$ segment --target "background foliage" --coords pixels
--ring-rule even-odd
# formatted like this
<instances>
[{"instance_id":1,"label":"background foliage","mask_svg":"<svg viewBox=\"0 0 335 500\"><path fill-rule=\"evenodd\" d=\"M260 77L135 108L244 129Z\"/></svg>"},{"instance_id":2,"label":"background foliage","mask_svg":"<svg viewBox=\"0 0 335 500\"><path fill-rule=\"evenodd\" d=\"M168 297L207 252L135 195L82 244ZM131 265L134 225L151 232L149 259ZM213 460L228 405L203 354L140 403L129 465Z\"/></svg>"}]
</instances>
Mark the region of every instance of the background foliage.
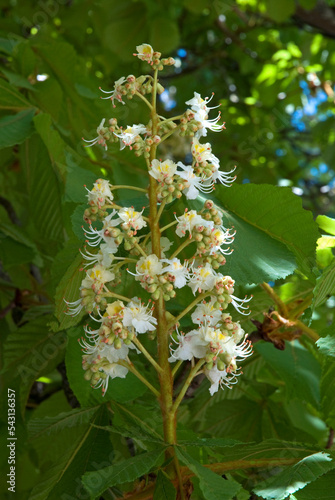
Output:
<instances>
[{"instance_id":1,"label":"background foliage","mask_svg":"<svg viewBox=\"0 0 335 500\"><path fill-rule=\"evenodd\" d=\"M102 118L117 117L124 125L143 121L143 104L133 101L113 109L100 100L98 87L108 90L121 75L142 73L142 63L131 56L137 44L147 42L166 55L173 55L178 63L160 79L166 90L161 99L162 113L174 115L184 111L184 103L196 91L206 96L215 91L214 101L219 102L228 130L209 138L224 170L237 165L238 180L230 189L218 188L214 195L224 207L227 226L236 226L235 251L223 269L241 284L240 294L254 293L251 316L242 320L255 345L255 355L244 363L244 373L236 387L209 397L206 381L194 389L179 411L179 460L194 474L192 499L286 499L311 500L322 491L324 500L333 498L334 468L332 445L335 421L334 378L335 336L333 314L335 299L335 227L333 154L335 138L334 114L335 2L310 0L167 1L46 1L38 2L13 0L1 5L0 156L0 313L2 353L3 422L6 428L7 386L16 390L17 496L33 500L83 498L116 498L132 488L132 481L156 468L163 459L159 409L142 384L130 375L111 386L105 400L84 381L77 338L81 336L80 318L65 316L63 299L76 300L81 279L79 247L83 244L81 226L86 189L98 177L108 177L113 183L145 185L142 162L126 151L83 148L82 136L90 140ZM158 473L154 499L174 498L174 489L162 471ZM162 152L183 161L190 144L171 140ZM2 454L3 498L12 498L6 486L7 456ZM123 203L143 207L143 201L129 192ZM222 465L213 472L201 464L216 462ZM176 204L164 213L167 221L177 209ZM109 427L111 416L105 401L111 400L113 426ZM273 306L280 316L269 316ZM124 288L130 287L125 275Z\"/></svg>"}]
</instances>

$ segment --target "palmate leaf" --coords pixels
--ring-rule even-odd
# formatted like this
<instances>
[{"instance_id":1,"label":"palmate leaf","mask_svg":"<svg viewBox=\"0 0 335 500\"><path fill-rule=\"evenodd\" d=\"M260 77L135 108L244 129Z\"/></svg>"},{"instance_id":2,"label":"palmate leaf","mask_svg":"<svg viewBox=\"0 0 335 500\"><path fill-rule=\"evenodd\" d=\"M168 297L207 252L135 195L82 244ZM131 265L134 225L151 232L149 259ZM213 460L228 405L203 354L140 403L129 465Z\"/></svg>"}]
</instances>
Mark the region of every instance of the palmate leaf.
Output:
<instances>
[{"instance_id":1,"label":"palmate leaf","mask_svg":"<svg viewBox=\"0 0 335 500\"><path fill-rule=\"evenodd\" d=\"M323 365L321 382L320 386L321 398L321 402L323 414L325 421L330 427L335 428L335 393L334 389L335 369L335 364L332 358L327 358Z\"/></svg>"},{"instance_id":2,"label":"palmate leaf","mask_svg":"<svg viewBox=\"0 0 335 500\"><path fill-rule=\"evenodd\" d=\"M33 134L34 130L34 126L32 121L36 111L34 108L29 108L14 115L5 116L0 119L0 148L4 148L16 145L22 143Z\"/></svg>"},{"instance_id":3,"label":"palmate leaf","mask_svg":"<svg viewBox=\"0 0 335 500\"><path fill-rule=\"evenodd\" d=\"M227 228L234 224L237 234L233 245L234 253L227 260L225 268L236 279L243 283L259 283L260 277L264 281L278 277L284 277L293 272L293 267L292 253L295 257L298 268L310 278L314 278L312 271L315 261L316 242L319 237L318 229L311 212L304 210L300 199L292 193L291 189L267 185L243 184L245 185L233 185L230 189L220 186L216 187L215 196L225 210L224 215L224 224ZM240 269L238 276L234 276L236 266Z\"/></svg>"},{"instance_id":4,"label":"palmate leaf","mask_svg":"<svg viewBox=\"0 0 335 500\"><path fill-rule=\"evenodd\" d=\"M45 315L30 322L12 332L7 338L3 348L3 353L4 365L2 371L7 380L16 381L19 385L20 395L20 399L24 408L32 383L40 376L50 370L54 369L63 358L66 344L66 338L64 332L58 332L53 334L49 333L47 324L53 316Z\"/></svg>"},{"instance_id":5,"label":"palmate leaf","mask_svg":"<svg viewBox=\"0 0 335 500\"><path fill-rule=\"evenodd\" d=\"M267 500L284 500L288 495L292 494L301 489L309 483L315 481L318 477L335 468L335 462L328 454L321 452L310 455L304 458L296 464L284 470L275 476L270 478L258 485L253 490L256 494Z\"/></svg>"},{"instance_id":6,"label":"palmate leaf","mask_svg":"<svg viewBox=\"0 0 335 500\"><path fill-rule=\"evenodd\" d=\"M211 469L222 474L228 471L255 467L260 468L270 468L287 465L294 464L306 457L319 451L320 450L311 445L311 446L298 443L274 439L269 439L257 444L251 443L239 444L233 447L225 447L221 453L222 459L220 463L210 465Z\"/></svg>"},{"instance_id":7,"label":"palmate leaf","mask_svg":"<svg viewBox=\"0 0 335 500\"><path fill-rule=\"evenodd\" d=\"M335 469L333 470L320 477L315 481L309 484L304 488L295 493L294 496L297 500L316 500L314 499L323 500L334 500Z\"/></svg>"},{"instance_id":8,"label":"palmate leaf","mask_svg":"<svg viewBox=\"0 0 335 500\"><path fill-rule=\"evenodd\" d=\"M113 465L94 472L89 472L84 474L82 481L85 487L90 494L91 500L93 500L98 497L108 488L114 485L122 484L133 481L145 474L146 474L159 462L164 452L164 448L159 448L159 449L144 453L130 458L119 464Z\"/></svg>"},{"instance_id":9,"label":"palmate leaf","mask_svg":"<svg viewBox=\"0 0 335 500\"><path fill-rule=\"evenodd\" d=\"M34 223L34 228L38 236L39 243L43 250L48 255L55 255L63 240L63 220L61 208L61 187L58 177L53 169L47 149L38 135L36 135L26 142L22 151L22 161L29 199L29 213Z\"/></svg>"},{"instance_id":10,"label":"palmate leaf","mask_svg":"<svg viewBox=\"0 0 335 500\"><path fill-rule=\"evenodd\" d=\"M200 487L206 500L231 500L241 488L241 485L237 482L233 480L226 480L208 468L204 467L186 452L180 448L176 448L176 453L181 462L185 464L198 478Z\"/></svg>"},{"instance_id":11,"label":"palmate leaf","mask_svg":"<svg viewBox=\"0 0 335 500\"><path fill-rule=\"evenodd\" d=\"M321 336L316 342L317 347L318 345L319 350L323 355L328 356L335 357L335 343L334 326L332 325L322 330L321 335Z\"/></svg>"},{"instance_id":12,"label":"palmate leaf","mask_svg":"<svg viewBox=\"0 0 335 500\"><path fill-rule=\"evenodd\" d=\"M80 480L83 473L110 464L113 458L112 446L106 438L106 433L93 425L106 425L109 421L104 407L78 409L52 417L41 419L32 419L29 424L30 438L29 442L38 458L41 475L31 493L29 500L55 500L80 497L83 493L83 487Z\"/></svg>"},{"instance_id":13,"label":"palmate leaf","mask_svg":"<svg viewBox=\"0 0 335 500\"><path fill-rule=\"evenodd\" d=\"M286 342L285 346L285 350L281 351L274 348L273 344L263 343L256 343L255 350L261 354L268 364L271 370L275 370L280 380L285 382L286 392L287 399L295 398L302 399L314 405L318 405L320 401L320 395L319 382L321 374L321 368L319 364L311 353L297 342Z\"/></svg>"},{"instance_id":14,"label":"palmate leaf","mask_svg":"<svg viewBox=\"0 0 335 500\"><path fill-rule=\"evenodd\" d=\"M313 301L311 306L313 310L324 303L331 295L335 294L335 260L334 258L330 264L323 270L322 275L318 279L314 291L314 296Z\"/></svg>"},{"instance_id":15,"label":"palmate leaf","mask_svg":"<svg viewBox=\"0 0 335 500\"><path fill-rule=\"evenodd\" d=\"M153 500L176 500L176 490L171 482L167 476L160 470L159 471L156 480L154 493Z\"/></svg>"},{"instance_id":16,"label":"palmate leaf","mask_svg":"<svg viewBox=\"0 0 335 500\"><path fill-rule=\"evenodd\" d=\"M1 77L0 82L0 109L17 110L17 111L28 108L31 108L31 103L25 99L26 98L11 85L3 79Z\"/></svg>"},{"instance_id":17,"label":"palmate leaf","mask_svg":"<svg viewBox=\"0 0 335 500\"><path fill-rule=\"evenodd\" d=\"M234 252L228 256L225 266L220 269L222 273L231 275L239 284L257 284L261 282L283 278L292 273L297 268L314 282L315 277L312 271L315 264L316 243L319 236L318 230L311 213L302 208L301 201L290 189L267 185L259 185L246 184L242 185L232 185L229 189L222 186L216 186L215 196L209 196L219 207L223 208L223 225L228 228L234 227L236 234L234 242L230 245ZM188 201L189 208L200 210L206 198L201 195L196 200ZM181 215L183 209L181 202L169 210Z\"/></svg>"}]
</instances>

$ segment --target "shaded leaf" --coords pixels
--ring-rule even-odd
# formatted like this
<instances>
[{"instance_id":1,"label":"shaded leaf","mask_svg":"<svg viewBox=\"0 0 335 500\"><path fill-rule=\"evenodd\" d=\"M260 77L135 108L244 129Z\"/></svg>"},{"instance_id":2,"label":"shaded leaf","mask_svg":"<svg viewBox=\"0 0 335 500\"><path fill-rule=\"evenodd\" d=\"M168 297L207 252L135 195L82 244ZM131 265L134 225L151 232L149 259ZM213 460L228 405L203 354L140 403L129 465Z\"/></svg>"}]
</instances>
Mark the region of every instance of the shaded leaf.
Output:
<instances>
[{"instance_id":1,"label":"shaded leaf","mask_svg":"<svg viewBox=\"0 0 335 500\"><path fill-rule=\"evenodd\" d=\"M4 79L0 78L0 109L9 109L18 110L26 108L31 108L31 105L20 92L19 92L11 85L7 82Z\"/></svg>"},{"instance_id":2,"label":"shaded leaf","mask_svg":"<svg viewBox=\"0 0 335 500\"><path fill-rule=\"evenodd\" d=\"M95 472L88 472L84 474L82 481L85 487L90 494L91 500L95 499L100 495L108 488L115 485L133 481L147 473L156 465L163 455L164 451L164 447L156 450L141 454L131 458L121 463L107 467Z\"/></svg>"},{"instance_id":3,"label":"shaded leaf","mask_svg":"<svg viewBox=\"0 0 335 500\"><path fill-rule=\"evenodd\" d=\"M292 494L301 489L309 483L315 481L318 477L335 468L335 463L327 453L320 452L306 457L296 464L288 468L276 475L259 484L253 491L267 500L284 500L288 495Z\"/></svg>"},{"instance_id":4,"label":"shaded leaf","mask_svg":"<svg viewBox=\"0 0 335 500\"><path fill-rule=\"evenodd\" d=\"M241 488L241 486L237 481L224 479L219 475L215 473L209 468L204 467L183 450L179 448L176 448L176 453L178 457L199 479L199 486L203 493L206 500L231 500Z\"/></svg>"},{"instance_id":5,"label":"shaded leaf","mask_svg":"<svg viewBox=\"0 0 335 500\"><path fill-rule=\"evenodd\" d=\"M335 293L335 259L333 259L329 266L324 269L321 276L317 280L316 285L314 289L314 296L313 301L311 306L313 310L325 302L329 297Z\"/></svg>"},{"instance_id":6,"label":"shaded leaf","mask_svg":"<svg viewBox=\"0 0 335 500\"><path fill-rule=\"evenodd\" d=\"M4 116L0 120L0 148L3 148L13 146L17 144L20 144L30 137L34 131L34 126L32 120L35 114L36 110L31 108L20 112L15 115Z\"/></svg>"},{"instance_id":7,"label":"shaded leaf","mask_svg":"<svg viewBox=\"0 0 335 500\"><path fill-rule=\"evenodd\" d=\"M175 488L165 473L160 470L159 469L156 480L154 493L153 500L176 500L176 490Z\"/></svg>"},{"instance_id":8,"label":"shaded leaf","mask_svg":"<svg viewBox=\"0 0 335 500\"><path fill-rule=\"evenodd\" d=\"M320 401L319 381L321 373L320 366L312 354L305 348L297 342L285 342L285 350L281 351L274 348L273 344L263 343L256 343L255 350L260 353L267 362L270 368L275 370L280 380L285 382L288 399L295 397L309 402L314 405L318 405Z\"/></svg>"}]
</instances>

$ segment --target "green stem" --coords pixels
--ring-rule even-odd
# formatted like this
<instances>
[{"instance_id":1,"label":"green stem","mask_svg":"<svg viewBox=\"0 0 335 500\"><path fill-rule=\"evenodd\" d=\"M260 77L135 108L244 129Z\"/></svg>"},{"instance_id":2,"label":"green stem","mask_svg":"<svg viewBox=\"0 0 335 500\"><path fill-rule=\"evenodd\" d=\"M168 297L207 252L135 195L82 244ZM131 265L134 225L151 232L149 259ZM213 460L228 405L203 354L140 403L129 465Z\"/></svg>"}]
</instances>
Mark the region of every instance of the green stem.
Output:
<instances>
[{"instance_id":1,"label":"green stem","mask_svg":"<svg viewBox=\"0 0 335 500\"><path fill-rule=\"evenodd\" d=\"M174 221L168 224L162 228L161 229L161 233L165 232L164 231L170 227L172 227L172 226L177 224L179 222L177 221L178 220Z\"/></svg>"},{"instance_id":2,"label":"green stem","mask_svg":"<svg viewBox=\"0 0 335 500\"><path fill-rule=\"evenodd\" d=\"M142 254L142 256L146 258L147 256L147 255L140 245L138 243L134 243L134 247Z\"/></svg>"},{"instance_id":3,"label":"green stem","mask_svg":"<svg viewBox=\"0 0 335 500\"><path fill-rule=\"evenodd\" d=\"M157 214L157 220L154 222L158 223L164 209L166 204L166 200L163 200L160 206L159 210Z\"/></svg>"},{"instance_id":4,"label":"green stem","mask_svg":"<svg viewBox=\"0 0 335 500\"><path fill-rule=\"evenodd\" d=\"M282 301L278 295L274 292L273 288L266 283L265 282L260 285L273 300L277 306L278 308L279 313L286 318L287 318L287 314L288 312L286 304Z\"/></svg>"},{"instance_id":5,"label":"green stem","mask_svg":"<svg viewBox=\"0 0 335 500\"><path fill-rule=\"evenodd\" d=\"M180 319L186 315L191 309L201 301L205 299L208 295L207 293L202 293L192 301L192 303L187 306L174 320L175 321L171 322L168 326L170 328L174 325L178 323Z\"/></svg>"},{"instance_id":6,"label":"green stem","mask_svg":"<svg viewBox=\"0 0 335 500\"><path fill-rule=\"evenodd\" d=\"M118 185L116 186L112 186L111 190L113 191L117 189L125 189L138 191L142 192L147 193L148 190L144 188L140 188L135 186L122 185Z\"/></svg>"},{"instance_id":7,"label":"green stem","mask_svg":"<svg viewBox=\"0 0 335 500\"><path fill-rule=\"evenodd\" d=\"M302 321L298 320L295 320L294 322L296 326L304 332L309 337L314 341L316 342L320 337L314 330L305 325Z\"/></svg>"},{"instance_id":8,"label":"green stem","mask_svg":"<svg viewBox=\"0 0 335 500\"><path fill-rule=\"evenodd\" d=\"M173 369L172 370L172 374L173 378L174 378L179 368L183 362L183 360L179 360L175 365Z\"/></svg>"},{"instance_id":9,"label":"green stem","mask_svg":"<svg viewBox=\"0 0 335 500\"><path fill-rule=\"evenodd\" d=\"M175 401L174 402L172 409L173 412L176 412L185 395L186 392L194 377L197 376L201 367L205 362L205 360L201 358L191 370L186 380Z\"/></svg>"},{"instance_id":10,"label":"green stem","mask_svg":"<svg viewBox=\"0 0 335 500\"><path fill-rule=\"evenodd\" d=\"M99 295L101 296L105 296L114 298L118 299L122 301L130 302L132 300L127 297L117 294L113 292L107 291L109 292L104 292Z\"/></svg>"},{"instance_id":11,"label":"green stem","mask_svg":"<svg viewBox=\"0 0 335 500\"><path fill-rule=\"evenodd\" d=\"M158 399L160 396L160 394L158 390L154 387L150 383L146 378L141 375L130 361L128 362L121 360L120 360L116 363L118 364L125 367L130 371L141 381L149 388Z\"/></svg>"},{"instance_id":12,"label":"green stem","mask_svg":"<svg viewBox=\"0 0 335 500\"><path fill-rule=\"evenodd\" d=\"M141 343L138 339L139 338L135 337L132 342L134 343L143 354L156 370L159 373L163 372L162 371L162 369L152 357L149 353Z\"/></svg>"},{"instance_id":13,"label":"green stem","mask_svg":"<svg viewBox=\"0 0 335 500\"><path fill-rule=\"evenodd\" d=\"M180 252L190 244L194 242L194 240L193 238L189 238L189 239L183 242L176 250L171 256L170 259L172 259L176 257Z\"/></svg>"},{"instance_id":14,"label":"green stem","mask_svg":"<svg viewBox=\"0 0 335 500\"><path fill-rule=\"evenodd\" d=\"M161 143L174 133L181 127L181 124L179 124L179 125L170 131L165 134L165 135L161 137L161 139L160 143Z\"/></svg>"},{"instance_id":15,"label":"green stem","mask_svg":"<svg viewBox=\"0 0 335 500\"><path fill-rule=\"evenodd\" d=\"M156 302L155 313L157 321L157 340L158 362L162 370L159 374L160 390L160 397L159 399L162 415L165 442L172 445L176 443L176 430L175 413L172 412L173 396L173 383L170 364L168 360L169 356L169 335L167 325L165 306L165 302L162 294L161 294ZM159 225L157 206L157 181L150 175L149 193L150 213L150 224L152 247L152 251L160 260L161 256L160 237L161 235ZM155 70L152 88L152 110L151 114L152 128L152 136L157 135L158 121L158 117L156 109L157 76L159 71ZM152 144L150 152L150 157L147 163L150 165L156 157L157 144ZM174 450L171 446L166 449L166 459L174 458ZM175 470L176 475L178 470Z\"/></svg>"},{"instance_id":16,"label":"green stem","mask_svg":"<svg viewBox=\"0 0 335 500\"><path fill-rule=\"evenodd\" d=\"M135 94L136 95L141 98L150 109L151 110L152 110L152 106L151 104L140 92L136 91Z\"/></svg>"}]
</instances>

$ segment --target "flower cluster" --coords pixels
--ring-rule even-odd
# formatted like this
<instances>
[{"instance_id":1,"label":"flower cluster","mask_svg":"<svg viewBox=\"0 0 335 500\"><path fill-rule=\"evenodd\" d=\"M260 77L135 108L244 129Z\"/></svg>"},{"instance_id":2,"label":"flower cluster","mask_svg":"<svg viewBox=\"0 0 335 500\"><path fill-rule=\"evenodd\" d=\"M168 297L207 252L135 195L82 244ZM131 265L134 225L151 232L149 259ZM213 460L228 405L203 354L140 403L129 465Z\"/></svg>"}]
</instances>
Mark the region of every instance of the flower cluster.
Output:
<instances>
[{"instance_id":1,"label":"flower cluster","mask_svg":"<svg viewBox=\"0 0 335 500\"><path fill-rule=\"evenodd\" d=\"M102 387L104 394L110 378L123 377L130 371L140 377L129 356L142 353L159 372L160 367L138 338L142 334L153 340L157 334L161 343L170 334L172 340L170 362L198 360L199 367L211 382L211 395L223 386L231 387L240 373L237 363L251 354L252 349L241 326L226 311L230 304L241 314L248 314L248 298L240 299L234 295L235 280L220 271L230 254L235 232L223 226L223 213L209 198L197 210L186 207L183 212L173 214L170 223L161 228L160 221L165 207L174 200L185 196L185 200L197 200L199 193L209 194L217 181L229 187L235 179L233 171L225 172L221 170L218 158L213 154L210 143L200 142L209 130L217 132L223 130L220 113L213 119L209 118L211 98L203 98L197 93L185 104L189 107L183 115L167 119L157 114L155 94L163 90L157 79L157 72L174 62L172 58L164 59L146 43L137 47L136 57L149 64L155 75L121 77L115 82L113 90L104 92L115 108L116 103L125 104L124 99L137 96L148 105L150 116L148 122L121 127L113 117L105 127L105 118L99 125L96 138L88 142L89 146L99 143L106 149L109 143L119 142L121 150L128 147L138 156L142 156L147 169L149 188L128 187L145 193L147 197L142 210L123 205L121 198L115 201L115 191L124 187L113 186L108 180L98 179L91 190L87 189L88 207L84 212L86 245L83 254L85 274L80 287L80 298L74 302L67 302L69 314L76 315L84 311L100 326L95 329L85 326L85 337L81 340L85 377L95 387ZM182 135L190 138L191 164L156 157L157 147L176 130ZM194 300L176 317L174 303L186 289L191 290ZM125 286L123 276L133 277L134 285L147 297L144 303L128 290L134 287ZM184 334L179 331L180 320L189 313L195 328ZM146 98L150 94L154 95L151 102Z\"/></svg>"}]
</instances>

